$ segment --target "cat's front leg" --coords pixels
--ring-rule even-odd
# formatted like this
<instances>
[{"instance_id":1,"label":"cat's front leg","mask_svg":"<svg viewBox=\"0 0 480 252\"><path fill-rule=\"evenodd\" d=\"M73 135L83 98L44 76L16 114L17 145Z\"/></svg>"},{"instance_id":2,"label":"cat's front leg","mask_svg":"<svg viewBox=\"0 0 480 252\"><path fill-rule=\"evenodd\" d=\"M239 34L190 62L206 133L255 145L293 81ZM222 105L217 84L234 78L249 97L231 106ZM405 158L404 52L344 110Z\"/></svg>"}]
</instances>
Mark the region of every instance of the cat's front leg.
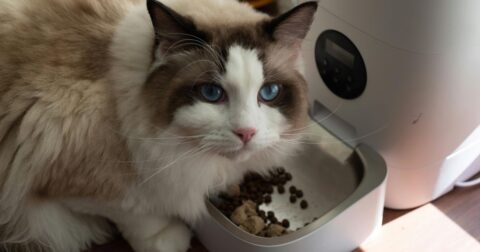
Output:
<instances>
[{"instance_id":1,"label":"cat's front leg","mask_svg":"<svg viewBox=\"0 0 480 252\"><path fill-rule=\"evenodd\" d=\"M125 238L136 252L183 252L187 251L190 245L190 240L192 235L190 230L184 222L174 218L136 215L126 215L114 220Z\"/></svg>"}]
</instances>

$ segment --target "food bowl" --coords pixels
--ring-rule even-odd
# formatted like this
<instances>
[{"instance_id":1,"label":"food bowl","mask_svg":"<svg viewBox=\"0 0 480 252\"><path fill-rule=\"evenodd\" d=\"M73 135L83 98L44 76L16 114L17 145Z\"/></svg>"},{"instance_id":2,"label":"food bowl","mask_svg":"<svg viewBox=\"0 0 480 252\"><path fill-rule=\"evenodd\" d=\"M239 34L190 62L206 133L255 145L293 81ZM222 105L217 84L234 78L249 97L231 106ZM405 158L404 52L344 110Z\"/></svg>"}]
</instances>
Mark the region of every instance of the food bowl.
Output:
<instances>
[{"instance_id":1,"label":"food bowl","mask_svg":"<svg viewBox=\"0 0 480 252\"><path fill-rule=\"evenodd\" d=\"M383 160L377 153L367 146L362 144L353 149L331 134L321 126L313 122L309 132L302 151L283 164L279 164L292 174L293 179L285 186L294 185L302 189L309 204L308 208L304 209L290 203L287 194L279 194L275 191L272 195L272 201L269 205L263 204L259 206L261 210L273 210L279 219L290 219L290 230L297 230L282 236L266 238L253 235L239 228L208 200L207 202L208 216L198 223L195 229L200 240L210 252L253 252L276 251L282 252L301 251L351 251L367 239L381 224L385 190L386 166Z\"/></svg>"}]
</instances>

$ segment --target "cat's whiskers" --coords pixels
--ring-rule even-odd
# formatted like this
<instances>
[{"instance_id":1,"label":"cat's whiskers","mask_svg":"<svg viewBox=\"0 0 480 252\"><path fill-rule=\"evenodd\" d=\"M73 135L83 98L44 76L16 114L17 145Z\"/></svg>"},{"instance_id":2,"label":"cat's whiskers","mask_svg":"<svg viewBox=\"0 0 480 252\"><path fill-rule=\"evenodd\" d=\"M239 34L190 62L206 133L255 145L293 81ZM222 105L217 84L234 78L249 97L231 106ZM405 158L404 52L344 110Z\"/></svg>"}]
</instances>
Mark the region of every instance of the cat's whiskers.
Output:
<instances>
[{"instance_id":1,"label":"cat's whiskers","mask_svg":"<svg viewBox=\"0 0 480 252\"><path fill-rule=\"evenodd\" d=\"M220 77L216 76L218 75L218 72L215 70L205 70L207 71L203 71L199 73L196 79L194 79L193 83L197 84L198 83L202 83L202 81L198 81L198 79L200 79L203 74L211 72L216 74L211 76L211 77L214 82L218 83L222 82L221 81Z\"/></svg>"},{"instance_id":2,"label":"cat's whiskers","mask_svg":"<svg viewBox=\"0 0 480 252\"><path fill-rule=\"evenodd\" d=\"M389 126L390 125L387 124L383 125L383 126L364 134L361 136L350 138L344 139L343 138L341 142L349 143L353 143L357 141L361 140L370 136L378 133L389 127ZM324 135L326 136L322 136L322 140L319 140L323 143L327 143L329 142L333 143L337 143L341 141L336 138L336 137L329 135ZM317 136L318 138L318 134L306 132L301 132L297 133L291 134L285 133L280 134L283 136ZM308 140L309 139L301 138L304 140ZM333 140L331 141L325 141L327 140Z\"/></svg>"},{"instance_id":3,"label":"cat's whiskers","mask_svg":"<svg viewBox=\"0 0 480 252\"><path fill-rule=\"evenodd\" d=\"M203 135L184 136L163 137L127 137L128 139L144 141L147 140L186 140L192 140L200 138L207 136L206 134L201 134Z\"/></svg>"},{"instance_id":4,"label":"cat's whiskers","mask_svg":"<svg viewBox=\"0 0 480 252\"><path fill-rule=\"evenodd\" d=\"M206 136L205 134L199 134L201 135L183 136L174 137L152 138L133 138L139 141L146 142L150 140L154 141L156 145L175 146L180 146L184 144L188 144L193 143ZM162 158L157 158L153 159L133 160L120 160L98 161L99 163L106 162L110 162L108 163L114 162L120 164L144 164L146 163L162 161ZM134 172L127 172L121 174L127 174L135 175L142 174L150 172L153 168L151 169L141 169ZM178 139L182 140L173 142L171 140L175 140ZM164 141L168 140L170 141Z\"/></svg>"},{"instance_id":5,"label":"cat's whiskers","mask_svg":"<svg viewBox=\"0 0 480 252\"><path fill-rule=\"evenodd\" d=\"M283 144L289 144L296 145L300 144L304 145L302 144L308 144L317 145L320 143L317 141L313 141L309 142L311 141L294 140L288 140L284 139L283 142ZM322 143L324 143L323 141Z\"/></svg>"},{"instance_id":6,"label":"cat's whiskers","mask_svg":"<svg viewBox=\"0 0 480 252\"><path fill-rule=\"evenodd\" d=\"M164 35L179 35L188 37L192 37L189 39L182 39L176 42L169 47L167 48L166 52L174 48L177 48L178 44L180 44L186 41L188 41L190 46L191 45L195 45L200 47L210 53L210 54L217 62L216 63L218 67L222 70L224 70L224 63L225 63L223 59L215 49L209 44L205 41L199 37L191 34L181 33L168 33ZM181 45L185 45L187 43L185 43Z\"/></svg>"},{"instance_id":7,"label":"cat's whiskers","mask_svg":"<svg viewBox=\"0 0 480 252\"><path fill-rule=\"evenodd\" d=\"M128 135L118 130L114 129L110 127L110 130L114 133L119 135L126 139L131 140L141 140L139 141L146 140L167 140L186 139L201 138L207 136L207 134L187 135L182 136L180 135L176 135L172 133L167 133L167 136L157 137L150 137L134 136ZM158 131L165 131L165 129L152 124Z\"/></svg>"},{"instance_id":8,"label":"cat's whiskers","mask_svg":"<svg viewBox=\"0 0 480 252\"><path fill-rule=\"evenodd\" d=\"M174 160L171 162L160 168L156 169L156 171L141 182L137 185L141 186L143 185L154 177L158 175L163 171L175 164L181 160L183 160L187 158L192 158L197 156L208 151L210 147L207 145L203 145L196 149L194 148L187 151L180 155Z\"/></svg>"},{"instance_id":9,"label":"cat's whiskers","mask_svg":"<svg viewBox=\"0 0 480 252\"><path fill-rule=\"evenodd\" d=\"M279 147L280 146L274 145L273 145L268 148L270 148L275 152L281 155L282 156L287 157L292 156L292 153L287 152Z\"/></svg>"},{"instance_id":10,"label":"cat's whiskers","mask_svg":"<svg viewBox=\"0 0 480 252\"><path fill-rule=\"evenodd\" d=\"M296 128L285 131L285 133L290 133L299 131L303 131L309 129L309 128L314 126L318 126L319 125L315 122L311 122L307 124L306 125L306 126L298 128Z\"/></svg>"}]
</instances>

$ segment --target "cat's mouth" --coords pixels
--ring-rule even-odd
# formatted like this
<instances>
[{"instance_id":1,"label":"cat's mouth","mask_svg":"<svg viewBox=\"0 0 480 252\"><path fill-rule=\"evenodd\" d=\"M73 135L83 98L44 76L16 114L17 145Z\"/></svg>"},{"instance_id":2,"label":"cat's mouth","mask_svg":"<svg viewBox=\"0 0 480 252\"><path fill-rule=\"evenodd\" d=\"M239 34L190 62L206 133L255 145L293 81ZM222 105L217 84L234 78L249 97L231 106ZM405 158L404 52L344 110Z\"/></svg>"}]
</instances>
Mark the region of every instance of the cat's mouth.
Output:
<instances>
[{"instance_id":1,"label":"cat's mouth","mask_svg":"<svg viewBox=\"0 0 480 252\"><path fill-rule=\"evenodd\" d=\"M218 152L218 155L225 157L232 160L241 160L245 159L249 157L252 151L252 148L248 145L243 145L243 146L233 150L222 150Z\"/></svg>"}]
</instances>

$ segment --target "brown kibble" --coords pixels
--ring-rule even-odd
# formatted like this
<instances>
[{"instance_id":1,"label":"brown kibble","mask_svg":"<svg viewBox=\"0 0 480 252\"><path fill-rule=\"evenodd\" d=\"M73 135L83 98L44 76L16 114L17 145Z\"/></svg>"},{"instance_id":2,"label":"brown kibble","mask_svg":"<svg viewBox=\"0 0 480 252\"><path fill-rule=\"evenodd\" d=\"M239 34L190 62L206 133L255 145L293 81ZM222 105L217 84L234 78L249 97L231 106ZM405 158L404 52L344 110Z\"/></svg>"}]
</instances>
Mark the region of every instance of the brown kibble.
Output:
<instances>
[{"instance_id":1,"label":"brown kibble","mask_svg":"<svg viewBox=\"0 0 480 252\"><path fill-rule=\"evenodd\" d=\"M290 201L291 203L295 203L297 199L295 195L291 195L290 197Z\"/></svg>"},{"instance_id":2,"label":"brown kibble","mask_svg":"<svg viewBox=\"0 0 480 252\"><path fill-rule=\"evenodd\" d=\"M271 185L269 185L267 186L265 191L269 194L272 194L273 192L273 186Z\"/></svg>"},{"instance_id":3,"label":"brown kibble","mask_svg":"<svg viewBox=\"0 0 480 252\"><path fill-rule=\"evenodd\" d=\"M267 204L271 203L272 199L270 195L266 195L263 200L265 200L263 201Z\"/></svg>"},{"instance_id":4,"label":"brown kibble","mask_svg":"<svg viewBox=\"0 0 480 252\"><path fill-rule=\"evenodd\" d=\"M303 209L306 209L308 206L308 202L306 200L302 200L300 203L300 207Z\"/></svg>"},{"instance_id":5,"label":"brown kibble","mask_svg":"<svg viewBox=\"0 0 480 252\"><path fill-rule=\"evenodd\" d=\"M297 190L295 186L291 186L289 187L289 191L291 194L295 194Z\"/></svg>"},{"instance_id":6,"label":"brown kibble","mask_svg":"<svg viewBox=\"0 0 480 252\"><path fill-rule=\"evenodd\" d=\"M265 228L265 223L263 219L261 217L257 216L251 216L247 218L247 220L241 225L243 226L248 230L246 231L253 234L257 234Z\"/></svg>"},{"instance_id":7,"label":"brown kibble","mask_svg":"<svg viewBox=\"0 0 480 252\"><path fill-rule=\"evenodd\" d=\"M287 181L290 181L292 179L292 175L291 174L287 172L286 174L285 172L285 177Z\"/></svg>"},{"instance_id":8,"label":"brown kibble","mask_svg":"<svg viewBox=\"0 0 480 252\"><path fill-rule=\"evenodd\" d=\"M254 184L250 183L248 186L248 191L254 193L256 193L258 189L257 188Z\"/></svg>"},{"instance_id":9,"label":"brown kibble","mask_svg":"<svg viewBox=\"0 0 480 252\"><path fill-rule=\"evenodd\" d=\"M273 211L268 211L267 214L268 217L270 218L275 216Z\"/></svg>"},{"instance_id":10,"label":"brown kibble","mask_svg":"<svg viewBox=\"0 0 480 252\"><path fill-rule=\"evenodd\" d=\"M278 224L269 224L267 228L267 235L268 237L272 237L281 236L285 229L284 227Z\"/></svg>"},{"instance_id":11,"label":"brown kibble","mask_svg":"<svg viewBox=\"0 0 480 252\"><path fill-rule=\"evenodd\" d=\"M259 215L262 219L266 219L266 215L265 211L261 210L258 211L258 217Z\"/></svg>"},{"instance_id":12,"label":"brown kibble","mask_svg":"<svg viewBox=\"0 0 480 252\"><path fill-rule=\"evenodd\" d=\"M271 223L278 223L278 219L274 216L272 217L267 218L269 219Z\"/></svg>"},{"instance_id":13,"label":"brown kibble","mask_svg":"<svg viewBox=\"0 0 480 252\"><path fill-rule=\"evenodd\" d=\"M287 182L292 180L292 175L282 167L273 167L269 174L264 177L256 173L250 173L245 176L242 184L229 186L227 192L219 194L221 201L214 203L221 211L224 215L229 216L233 223L246 232L263 237L271 237L280 236L292 232L289 228L291 224L288 219L278 220L273 211L264 211L259 208L263 203L270 204L274 200L272 196L276 186L279 194L284 194L287 190L290 191L289 199L292 204L304 197L303 192L292 185L286 186ZM309 206L303 199L300 203L300 207L304 209Z\"/></svg>"},{"instance_id":14,"label":"brown kibble","mask_svg":"<svg viewBox=\"0 0 480 252\"><path fill-rule=\"evenodd\" d=\"M295 193L296 197L298 198L302 198L303 196L304 195L302 190L297 190Z\"/></svg>"}]
</instances>

